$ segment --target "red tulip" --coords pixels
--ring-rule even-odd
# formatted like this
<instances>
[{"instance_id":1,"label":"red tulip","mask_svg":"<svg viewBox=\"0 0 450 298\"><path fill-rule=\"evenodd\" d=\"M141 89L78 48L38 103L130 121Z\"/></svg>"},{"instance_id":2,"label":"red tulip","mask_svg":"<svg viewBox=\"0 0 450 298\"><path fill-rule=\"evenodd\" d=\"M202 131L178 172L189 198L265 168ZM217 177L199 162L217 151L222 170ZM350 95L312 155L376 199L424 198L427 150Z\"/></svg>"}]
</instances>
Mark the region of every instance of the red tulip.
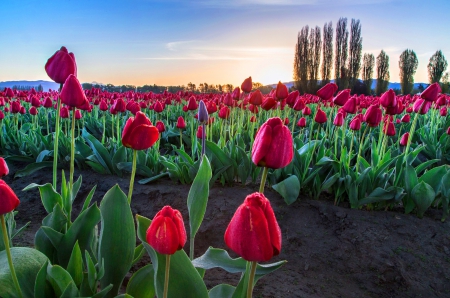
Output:
<instances>
[{"instance_id":1,"label":"red tulip","mask_svg":"<svg viewBox=\"0 0 450 298\"><path fill-rule=\"evenodd\" d=\"M154 217L146 233L146 239L150 246L157 252L161 254L172 255L178 250L182 249L186 242L187 238L183 220L181 213L177 210L173 209L169 206L164 206Z\"/></svg>"},{"instance_id":2,"label":"red tulip","mask_svg":"<svg viewBox=\"0 0 450 298\"><path fill-rule=\"evenodd\" d=\"M403 134L400 140L399 144L402 146L406 146L409 138L409 132L405 132L407 133Z\"/></svg>"},{"instance_id":3,"label":"red tulip","mask_svg":"<svg viewBox=\"0 0 450 298\"><path fill-rule=\"evenodd\" d=\"M179 116L177 120L176 128L177 127L179 129L184 129L186 128L186 124L184 118L181 116Z\"/></svg>"},{"instance_id":4,"label":"red tulip","mask_svg":"<svg viewBox=\"0 0 450 298\"><path fill-rule=\"evenodd\" d=\"M291 107L293 107L296 102L299 95L299 91L298 90L294 90L296 91L291 92L286 99L286 103Z\"/></svg>"},{"instance_id":5,"label":"red tulip","mask_svg":"<svg viewBox=\"0 0 450 298\"><path fill-rule=\"evenodd\" d=\"M346 113L355 114L357 111L357 101L356 97L352 97L348 99L342 108Z\"/></svg>"},{"instance_id":6,"label":"red tulip","mask_svg":"<svg viewBox=\"0 0 450 298\"><path fill-rule=\"evenodd\" d=\"M443 117L447 116L447 109L446 107L442 107L439 112L441 114L439 115Z\"/></svg>"},{"instance_id":7,"label":"red tulip","mask_svg":"<svg viewBox=\"0 0 450 298\"><path fill-rule=\"evenodd\" d=\"M7 185L5 181L1 180L0 181L0 215L2 215L8 213L12 211L18 206L20 202L18 198L12 189Z\"/></svg>"},{"instance_id":8,"label":"red tulip","mask_svg":"<svg viewBox=\"0 0 450 298\"><path fill-rule=\"evenodd\" d=\"M277 169L278 168L282 168L286 166L292 161L293 155L293 142L291 134L287 126L285 126L280 118L277 117L268 119L260 128L256 134L252 149L252 160L255 165L260 166Z\"/></svg>"},{"instance_id":9,"label":"red tulip","mask_svg":"<svg viewBox=\"0 0 450 298\"><path fill-rule=\"evenodd\" d=\"M302 119L301 117L297 123L297 126L302 127L300 128L306 127L306 118L302 117Z\"/></svg>"},{"instance_id":10,"label":"red tulip","mask_svg":"<svg viewBox=\"0 0 450 298\"><path fill-rule=\"evenodd\" d=\"M31 105L37 108L38 107L40 107L41 103L38 97L37 96L33 96L31 99Z\"/></svg>"},{"instance_id":11,"label":"red tulip","mask_svg":"<svg viewBox=\"0 0 450 298\"><path fill-rule=\"evenodd\" d=\"M334 125L339 127L343 125L344 121L344 117L342 113L338 112L336 115L336 116L333 122Z\"/></svg>"},{"instance_id":12,"label":"red tulip","mask_svg":"<svg viewBox=\"0 0 450 298\"><path fill-rule=\"evenodd\" d=\"M277 105L277 103L273 97L269 96L264 99L261 105L261 108L267 111L271 110L271 109Z\"/></svg>"},{"instance_id":13,"label":"red tulip","mask_svg":"<svg viewBox=\"0 0 450 298\"><path fill-rule=\"evenodd\" d=\"M395 127L393 122L389 121L387 122L385 122L383 128L383 133L387 135L388 136L394 136L396 133Z\"/></svg>"},{"instance_id":14,"label":"red tulip","mask_svg":"<svg viewBox=\"0 0 450 298\"><path fill-rule=\"evenodd\" d=\"M258 106L262 104L263 100L263 96L259 89L255 91L250 94L249 103L253 105Z\"/></svg>"},{"instance_id":15,"label":"red tulip","mask_svg":"<svg viewBox=\"0 0 450 298\"><path fill-rule=\"evenodd\" d=\"M230 110L227 106L223 106L220 110L218 114L219 118L224 119L228 119L230 115Z\"/></svg>"},{"instance_id":16,"label":"red tulip","mask_svg":"<svg viewBox=\"0 0 450 298\"><path fill-rule=\"evenodd\" d=\"M246 79L245 79L241 85L241 90L244 92L249 93L252 89L253 85L252 87L252 80L251 76Z\"/></svg>"},{"instance_id":17,"label":"red tulip","mask_svg":"<svg viewBox=\"0 0 450 298\"><path fill-rule=\"evenodd\" d=\"M75 112L75 119L78 120L82 118L82 116L81 111L77 109Z\"/></svg>"},{"instance_id":18,"label":"red tulip","mask_svg":"<svg viewBox=\"0 0 450 298\"><path fill-rule=\"evenodd\" d=\"M334 93L338 90L338 86L334 83L329 83L327 84L316 92L316 95L320 97L322 100L326 101L330 100L333 96Z\"/></svg>"},{"instance_id":19,"label":"red tulip","mask_svg":"<svg viewBox=\"0 0 450 298\"><path fill-rule=\"evenodd\" d=\"M15 97L14 91L11 88L7 87L6 88L5 93L5 97L11 98Z\"/></svg>"},{"instance_id":20,"label":"red tulip","mask_svg":"<svg viewBox=\"0 0 450 298\"><path fill-rule=\"evenodd\" d=\"M350 97L350 89L346 89L341 91L340 91L333 100L333 103L336 105L340 106L344 106L346 102L347 102Z\"/></svg>"},{"instance_id":21,"label":"red tulip","mask_svg":"<svg viewBox=\"0 0 450 298\"><path fill-rule=\"evenodd\" d=\"M20 102L18 101L11 101L10 103L11 113L16 114L20 112L21 106Z\"/></svg>"},{"instance_id":22,"label":"red tulip","mask_svg":"<svg viewBox=\"0 0 450 298\"><path fill-rule=\"evenodd\" d=\"M38 112L36 108L37 107L31 106L33 107L30 107L29 111L30 115L36 116Z\"/></svg>"},{"instance_id":23,"label":"red tulip","mask_svg":"<svg viewBox=\"0 0 450 298\"><path fill-rule=\"evenodd\" d=\"M299 111L305 109L306 105L303 99L299 97L295 102L293 106L293 108L295 111Z\"/></svg>"},{"instance_id":24,"label":"red tulip","mask_svg":"<svg viewBox=\"0 0 450 298\"><path fill-rule=\"evenodd\" d=\"M117 98L112 106L112 107L116 113L119 112L121 112L122 113L126 111L126 106L125 102L123 98Z\"/></svg>"},{"instance_id":25,"label":"red tulip","mask_svg":"<svg viewBox=\"0 0 450 298\"><path fill-rule=\"evenodd\" d=\"M139 111L136 116L128 119L123 130L122 135L122 144L126 147L131 148L135 150L143 150L149 148L158 140L159 136L158 129L154 126L152 124L145 114Z\"/></svg>"},{"instance_id":26,"label":"red tulip","mask_svg":"<svg viewBox=\"0 0 450 298\"><path fill-rule=\"evenodd\" d=\"M79 108L87 102L87 99L81 85L76 77L72 74L67 78L61 91L60 98L61 96L61 102L70 107L75 107Z\"/></svg>"},{"instance_id":27,"label":"red tulip","mask_svg":"<svg viewBox=\"0 0 450 298\"><path fill-rule=\"evenodd\" d=\"M24 106L21 106L20 109L19 113L23 115L26 114L26 110Z\"/></svg>"},{"instance_id":28,"label":"red tulip","mask_svg":"<svg viewBox=\"0 0 450 298\"><path fill-rule=\"evenodd\" d=\"M278 100L282 100L288 97L289 93L287 88L286 85L285 85L279 81L279 83L277 85L275 95L276 93L276 97Z\"/></svg>"},{"instance_id":29,"label":"red tulip","mask_svg":"<svg viewBox=\"0 0 450 298\"><path fill-rule=\"evenodd\" d=\"M194 96L191 96L188 101L187 109L192 111L193 110L197 110L198 106L197 102L196 101Z\"/></svg>"},{"instance_id":30,"label":"red tulip","mask_svg":"<svg viewBox=\"0 0 450 298\"><path fill-rule=\"evenodd\" d=\"M240 89L241 88L237 87L233 90L231 97L232 95L233 100L239 100L240 98Z\"/></svg>"},{"instance_id":31,"label":"red tulip","mask_svg":"<svg viewBox=\"0 0 450 298\"><path fill-rule=\"evenodd\" d=\"M430 101L426 101L423 99L420 98L416 100L413 105L413 111L416 113L422 114L426 114L431 107L432 102Z\"/></svg>"},{"instance_id":32,"label":"red tulip","mask_svg":"<svg viewBox=\"0 0 450 298\"><path fill-rule=\"evenodd\" d=\"M99 105L99 109L102 111L106 111L108 110L108 106L106 102L104 101L106 100L101 100Z\"/></svg>"},{"instance_id":33,"label":"red tulip","mask_svg":"<svg viewBox=\"0 0 450 298\"><path fill-rule=\"evenodd\" d=\"M212 101L210 101L206 103L206 106L208 114L212 114L216 112L217 112L218 109L216 103Z\"/></svg>"},{"instance_id":34,"label":"red tulip","mask_svg":"<svg viewBox=\"0 0 450 298\"><path fill-rule=\"evenodd\" d=\"M61 107L60 112L60 117L66 119L64 118L69 118L69 110L68 108L64 106L65 107Z\"/></svg>"},{"instance_id":35,"label":"red tulip","mask_svg":"<svg viewBox=\"0 0 450 298\"><path fill-rule=\"evenodd\" d=\"M394 93L393 89L389 89L389 90L382 94L382 95L380 98L380 104L385 108L389 108L396 107L397 105L397 98L395 92Z\"/></svg>"},{"instance_id":36,"label":"red tulip","mask_svg":"<svg viewBox=\"0 0 450 298\"><path fill-rule=\"evenodd\" d=\"M401 122L405 123L409 123L410 121L410 116L409 114L405 114L401 119Z\"/></svg>"},{"instance_id":37,"label":"red tulip","mask_svg":"<svg viewBox=\"0 0 450 298\"><path fill-rule=\"evenodd\" d=\"M165 130L165 126L163 122L161 121L157 121L156 126L157 130L158 128L159 133L163 133Z\"/></svg>"},{"instance_id":38,"label":"red tulip","mask_svg":"<svg viewBox=\"0 0 450 298\"><path fill-rule=\"evenodd\" d=\"M156 101L153 107L154 111L158 113L164 112L163 111L164 109L162 105L159 101Z\"/></svg>"},{"instance_id":39,"label":"red tulip","mask_svg":"<svg viewBox=\"0 0 450 298\"><path fill-rule=\"evenodd\" d=\"M248 261L267 261L281 252L281 231L272 208L268 199L261 193L254 193L246 197L243 204L238 207L225 232L224 238L226 245L243 258Z\"/></svg>"},{"instance_id":40,"label":"red tulip","mask_svg":"<svg viewBox=\"0 0 450 298\"><path fill-rule=\"evenodd\" d=\"M365 115L364 116L364 121L371 127L375 127L379 125L382 119L382 113L381 109L377 106L375 105L371 105L366 111Z\"/></svg>"},{"instance_id":41,"label":"red tulip","mask_svg":"<svg viewBox=\"0 0 450 298\"><path fill-rule=\"evenodd\" d=\"M5 160L3 159L5 158L0 157L0 178L9 174L9 169Z\"/></svg>"},{"instance_id":42,"label":"red tulip","mask_svg":"<svg viewBox=\"0 0 450 298\"><path fill-rule=\"evenodd\" d=\"M361 122L360 117L356 116L351 120L351 121L349 126L351 130L356 131L360 130L361 128Z\"/></svg>"},{"instance_id":43,"label":"red tulip","mask_svg":"<svg viewBox=\"0 0 450 298\"><path fill-rule=\"evenodd\" d=\"M314 121L317 123L322 124L326 122L327 121L327 117L326 113L322 110L319 108L321 107L319 107L316 115Z\"/></svg>"},{"instance_id":44,"label":"red tulip","mask_svg":"<svg viewBox=\"0 0 450 298\"><path fill-rule=\"evenodd\" d=\"M284 120L284 125L288 125L289 123L290 122L288 117L287 116Z\"/></svg>"},{"instance_id":45,"label":"red tulip","mask_svg":"<svg viewBox=\"0 0 450 298\"><path fill-rule=\"evenodd\" d=\"M250 118L250 122L256 122L257 120L255 116L254 115Z\"/></svg>"},{"instance_id":46,"label":"red tulip","mask_svg":"<svg viewBox=\"0 0 450 298\"><path fill-rule=\"evenodd\" d=\"M251 104L248 106L248 110L253 113L256 114L259 112L258 106Z\"/></svg>"},{"instance_id":47,"label":"red tulip","mask_svg":"<svg viewBox=\"0 0 450 298\"><path fill-rule=\"evenodd\" d=\"M77 75L77 70L75 58L73 53L69 53L67 49L63 46L60 50L56 51L54 55L50 57L45 65L45 69L48 75L51 79L57 83L61 84L65 83L66 79L71 75Z\"/></svg>"},{"instance_id":48,"label":"red tulip","mask_svg":"<svg viewBox=\"0 0 450 298\"><path fill-rule=\"evenodd\" d=\"M302 110L302 114L305 116L307 116L311 114L311 109L307 106Z\"/></svg>"},{"instance_id":49,"label":"red tulip","mask_svg":"<svg viewBox=\"0 0 450 298\"><path fill-rule=\"evenodd\" d=\"M201 126L199 126L196 133L196 137L200 139L202 139L203 127ZM205 133L205 138L206 136L206 131Z\"/></svg>"},{"instance_id":50,"label":"red tulip","mask_svg":"<svg viewBox=\"0 0 450 298\"><path fill-rule=\"evenodd\" d=\"M437 82L430 85L421 93L420 97L426 101L430 102L434 102L437 98L439 93L441 92L441 88L439 84Z\"/></svg>"},{"instance_id":51,"label":"red tulip","mask_svg":"<svg viewBox=\"0 0 450 298\"><path fill-rule=\"evenodd\" d=\"M51 108L53 107L53 103L51 99L49 98L51 97L46 97L44 101L44 102L43 106L46 108Z\"/></svg>"},{"instance_id":52,"label":"red tulip","mask_svg":"<svg viewBox=\"0 0 450 298\"><path fill-rule=\"evenodd\" d=\"M446 131L447 135L450 135L450 126L449 126Z\"/></svg>"}]
</instances>

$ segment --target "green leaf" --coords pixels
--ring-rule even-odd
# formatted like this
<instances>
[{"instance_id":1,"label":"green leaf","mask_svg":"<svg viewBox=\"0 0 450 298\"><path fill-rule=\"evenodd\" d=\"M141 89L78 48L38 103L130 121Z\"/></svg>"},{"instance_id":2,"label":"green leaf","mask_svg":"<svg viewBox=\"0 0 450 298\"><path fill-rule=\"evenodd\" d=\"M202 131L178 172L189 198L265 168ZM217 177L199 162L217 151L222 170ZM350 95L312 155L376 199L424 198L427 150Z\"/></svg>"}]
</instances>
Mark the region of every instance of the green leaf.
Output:
<instances>
[{"instance_id":1,"label":"green leaf","mask_svg":"<svg viewBox=\"0 0 450 298\"><path fill-rule=\"evenodd\" d=\"M34 249L25 247L12 247L11 250L12 261L14 265L15 271L24 297L34 297L34 282L38 273L41 268L48 260L46 256L40 252ZM7 298L17 297L15 287L11 277L6 251L0 251L0 297Z\"/></svg>"},{"instance_id":2,"label":"green leaf","mask_svg":"<svg viewBox=\"0 0 450 298\"><path fill-rule=\"evenodd\" d=\"M88 133L84 127L81 134L91 148L94 154L98 161L103 167L107 172L108 174L112 174L113 170L112 164L110 156L108 152L102 144L93 136Z\"/></svg>"},{"instance_id":3,"label":"green leaf","mask_svg":"<svg viewBox=\"0 0 450 298\"><path fill-rule=\"evenodd\" d=\"M136 272L132 276L127 284L126 293L136 298L140 298L155 297L155 290L153 282L154 278L154 272L152 263L141 268Z\"/></svg>"},{"instance_id":4,"label":"green leaf","mask_svg":"<svg viewBox=\"0 0 450 298\"><path fill-rule=\"evenodd\" d=\"M137 214L136 217L137 229L137 233L136 231L139 240L141 240L141 242L146 242L146 232L149 226L150 226L151 220L145 217L141 216Z\"/></svg>"},{"instance_id":5,"label":"green leaf","mask_svg":"<svg viewBox=\"0 0 450 298\"><path fill-rule=\"evenodd\" d=\"M132 266L133 266L142 258L145 253L145 252L144 248L142 244L139 244L135 249L133 259Z\"/></svg>"},{"instance_id":6,"label":"green leaf","mask_svg":"<svg viewBox=\"0 0 450 298\"><path fill-rule=\"evenodd\" d=\"M179 250L174 254L170 256L170 273L168 297L172 297L176 298L180 297L191 298L208 298L208 293L206 287L200 275L189 259L184 250ZM165 276L165 271L166 255L162 255L153 250L151 246L144 242L143 244L150 256L152 261L154 272L155 270L154 281L155 289L158 297L162 297L163 293Z\"/></svg>"},{"instance_id":7,"label":"green leaf","mask_svg":"<svg viewBox=\"0 0 450 298\"><path fill-rule=\"evenodd\" d=\"M206 153L210 156L211 162L211 164L215 167L220 168L227 165L233 165L233 161L230 157L225 154L223 150L214 143L209 141L206 141ZM224 175L227 182L229 182L233 180L234 176L234 170L232 166L225 171Z\"/></svg>"},{"instance_id":8,"label":"green leaf","mask_svg":"<svg viewBox=\"0 0 450 298\"><path fill-rule=\"evenodd\" d=\"M205 269L220 268L230 273L243 273L246 269L247 261L241 258L232 259L226 251L222 249L215 248L209 247L205 254L200 257L193 260L192 262L195 267ZM280 261L275 263L262 265L258 263L255 275L261 277L274 271L280 268L287 261Z\"/></svg>"},{"instance_id":9,"label":"green leaf","mask_svg":"<svg viewBox=\"0 0 450 298\"><path fill-rule=\"evenodd\" d=\"M117 167L118 163L127 161L127 154L126 147L122 146L120 146L114 155L112 159L112 166L115 173L117 175L120 177L122 177L122 171Z\"/></svg>"},{"instance_id":10,"label":"green leaf","mask_svg":"<svg viewBox=\"0 0 450 298\"><path fill-rule=\"evenodd\" d=\"M141 184L146 184L157 180L165 176L169 175L169 173L168 172L164 172L162 173L161 173L152 177L147 178L139 180L138 183Z\"/></svg>"},{"instance_id":11,"label":"green leaf","mask_svg":"<svg viewBox=\"0 0 450 298\"><path fill-rule=\"evenodd\" d=\"M41 162L38 162L29 164L24 168L16 171L14 177L15 178L24 177L29 175L41 169L48 167L52 167L53 165L53 161L45 161Z\"/></svg>"},{"instance_id":12,"label":"green leaf","mask_svg":"<svg viewBox=\"0 0 450 298\"><path fill-rule=\"evenodd\" d=\"M284 199L286 203L286 204L290 205L296 201L299 195L300 191L300 183L298 177L294 175L292 175L277 184L273 185L272 188L280 194Z\"/></svg>"},{"instance_id":13,"label":"green leaf","mask_svg":"<svg viewBox=\"0 0 450 298\"><path fill-rule=\"evenodd\" d=\"M51 213L56 204L63 206L62 198L61 195L54 190L52 184L48 183L44 185L40 185L33 183L23 189L23 191L25 191L38 187L43 206L47 212L47 213Z\"/></svg>"},{"instance_id":14,"label":"green leaf","mask_svg":"<svg viewBox=\"0 0 450 298\"><path fill-rule=\"evenodd\" d=\"M447 173L446 167L448 166L444 165L443 166L437 167L430 170L425 173L419 178L419 182L424 182L431 186L437 195L440 189L442 177Z\"/></svg>"},{"instance_id":15,"label":"green leaf","mask_svg":"<svg viewBox=\"0 0 450 298\"><path fill-rule=\"evenodd\" d=\"M53 297L56 295L55 294L52 287L50 283L47 279L47 273L48 261L43 264L36 277L34 288L35 298L44 298Z\"/></svg>"},{"instance_id":16,"label":"green leaf","mask_svg":"<svg viewBox=\"0 0 450 298\"><path fill-rule=\"evenodd\" d=\"M231 298L236 288L230 285L226 284L220 284L216 286L209 291L209 298Z\"/></svg>"},{"instance_id":17,"label":"green leaf","mask_svg":"<svg viewBox=\"0 0 450 298\"><path fill-rule=\"evenodd\" d=\"M134 224L132 212L126 196L117 184L109 190L103 198L100 206L101 214L101 230L99 242L99 260L104 260L105 272L104 276L100 281L101 288L103 289L113 283L113 289L108 293L107 297L113 297L117 295L120 287L125 276L131 267L133 260L136 240Z\"/></svg>"},{"instance_id":18,"label":"green leaf","mask_svg":"<svg viewBox=\"0 0 450 298\"><path fill-rule=\"evenodd\" d=\"M53 266L49 264L47 268L47 278L52 286L53 290L54 290L57 297L61 297L64 292L68 290L71 294L75 294L71 297L73 297L78 294L78 292L74 284L74 282L71 276L65 269L58 265L53 265ZM75 288L73 291L73 286Z\"/></svg>"},{"instance_id":19,"label":"green leaf","mask_svg":"<svg viewBox=\"0 0 450 298\"><path fill-rule=\"evenodd\" d=\"M400 201L403 196L403 188L396 187L392 187L385 189L379 187L377 188L365 198L359 201L359 206L366 205L364 204L377 203L387 201L387 203L395 203Z\"/></svg>"},{"instance_id":20,"label":"green leaf","mask_svg":"<svg viewBox=\"0 0 450 298\"><path fill-rule=\"evenodd\" d=\"M90 203L92 199L96 189L96 184L91 190L87 196L83 205L81 212L82 212L88 208Z\"/></svg>"},{"instance_id":21,"label":"green leaf","mask_svg":"<svg viewBox=\"0 0 450 298\"><path fill-rule=\"evenodd\" d=\"M83 265L82 254L79 246L77 241L72 251L72 254L69 260L68 266L67 267L67 271L69 272L73 279L76 286L80 286L81 283L83 278Z\"/></svg>"},{"instance_id":22,"label":"green leaf","mask_svg":"<svg viewBox=\"0 0 450 298\"><path fill-rule=\"evenodd\" d=\"M417 208L417 214L419 218L422 218L425 212L431 205L435 198L435 192L433 188L428 184L423 181L422 181L417 185L415 186L411 193L411 196L415 203Z\"/></svg>"},{"instance_id":23,"label":"green leaf","mask_svg":"<svg viewBox=\"0 0 450 298\"><path fill-rule=\"evenodd\" d=\"M192 240L195 236L203 220L206 209L209 193L209 182L212 176L211 166L208 159L206 155L204 155L198 172L191 186L188 196L187 201L187 205L189 213L190 237Z\"/></svg>"}]
</instances>

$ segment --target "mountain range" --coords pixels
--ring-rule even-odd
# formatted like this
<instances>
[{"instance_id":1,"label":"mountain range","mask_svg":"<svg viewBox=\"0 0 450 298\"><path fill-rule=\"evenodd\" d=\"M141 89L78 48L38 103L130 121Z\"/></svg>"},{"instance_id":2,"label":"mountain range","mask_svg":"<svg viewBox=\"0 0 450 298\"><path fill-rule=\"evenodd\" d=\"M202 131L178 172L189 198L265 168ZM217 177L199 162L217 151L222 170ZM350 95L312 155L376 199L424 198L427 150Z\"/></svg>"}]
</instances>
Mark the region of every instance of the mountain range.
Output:
<instances>
[{"instance_id":1,"label":"mountain range","mask_svg":"<svg viewBox=\"0 0 450 298\"><path fill-rule=\"evenodd\" d=\"M34 87L36 90L39 85L41 85L44 91L48 91L50 89L55 90L59 90L59 84L49 81L40 80L36 81L31 81L21 80L19 81L6 81L0 82L0 89L7 87L11 88L15 86L30 87ZM389 89L401 89L401 84L397 82L390 82L388 88ZM413 88L418 88L420 84L425 88L429 85L426 83L415 83ZM284 82L285 85L289 88L293 87L294 81ZM372 89L375 89L377 81L375 78L372 83ZM276 84L270 84L271 88L276 88Z\"/></svg>"}]
</instances>

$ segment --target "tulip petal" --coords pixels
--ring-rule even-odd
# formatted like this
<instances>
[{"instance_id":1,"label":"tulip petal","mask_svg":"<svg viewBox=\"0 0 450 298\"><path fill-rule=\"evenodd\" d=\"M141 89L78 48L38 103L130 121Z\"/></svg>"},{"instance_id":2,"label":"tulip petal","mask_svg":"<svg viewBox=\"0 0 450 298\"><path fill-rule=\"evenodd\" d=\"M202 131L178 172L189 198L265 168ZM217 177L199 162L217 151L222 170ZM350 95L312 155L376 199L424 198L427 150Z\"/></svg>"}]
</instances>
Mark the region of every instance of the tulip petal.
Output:
<instances>
[{"instance_id":1,"label":"tulip petal","mask_svg":"<svg viewBox=\"0 0 450 298\"><path fill-rule=\"evenodd\" d=\"M147 231L146 236L147 241L158 253L163 254L174 254L178 250L179 244L179 237L176 225L169 217L160 216L156 215Z\"/></svg>"},{"instance_id":2,"label":"tulip petal","mask_svg":"<svg viewBox=\"0 0 450 298\"><path fill-rule=\"evenodd\" d=\"M271 168L282 168L288 165L292 161L293 157L293 143L291 134L289 130L286 126L282 124L277 126L273 128L272 133L272 138L269 149L267 153L264 158L265 166Z\"/></svg>"},{"instance_id":3,"label":"tulip petal","mask_svg":"<svg viewBox=\"0 0 450 298\"><path fill-rule=\"evenodd\" d=\"M132 148L136 150L144 150L149 148L157 141L159 137L159 133L158 129L154 126L148 125L139 125L129 132L129 136L126 140L122 139L122 142L124 146Z\"/></svg>"},{"instance_id":4,"label":"tulip petal","mask_svg":"<svg viewBox=\"0 0 450 298\"><path fill-rule=\"evenodd\" d=\"M272 127L266 124L263 124L257 134L254 141L252 149L252 160L255 165L265 166L263 165L265 164L260 164L260 163L264 158L269 151L272 140Z\"/></svg>"}]
</instances>

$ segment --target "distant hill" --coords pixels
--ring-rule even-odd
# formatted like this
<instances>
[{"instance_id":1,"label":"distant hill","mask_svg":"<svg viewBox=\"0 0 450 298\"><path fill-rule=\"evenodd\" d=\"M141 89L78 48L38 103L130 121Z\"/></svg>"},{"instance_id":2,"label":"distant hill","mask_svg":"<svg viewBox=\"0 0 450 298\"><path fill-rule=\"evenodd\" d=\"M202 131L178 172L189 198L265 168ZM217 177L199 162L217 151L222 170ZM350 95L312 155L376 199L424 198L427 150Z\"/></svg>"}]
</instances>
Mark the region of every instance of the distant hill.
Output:
<instances>
[{"instance_id":1,"label":"distant hill","mask_svg":"<svg viewBox=\"0 0 450 298\"><path fill-rule=\"evenodd\" d=\"M401 89L401 84L398 82L390 82L388 88L389 89ZM421 83L419 82L414 84L414 88L418 88L420 84L421 85L425 88L430 84L426 83ZM290 88L294 85L294 81L289 81L291 82L282 82L289 88ZM375 78L372 83L372 89L375 89L376 87L377 81ZM273 87L271 88L276 88L276 85L278 84L270 84L269 86ZM334 82L334 80L331 80L331 82Z\"/></svg>"},{"instance_id":2,"label":"distant hill","mask_svg":"<svg viewBox=\"0 0 450 298\"><path fill-rule=\"evenodd\" d=\"M40 85L41 85L44 91L48 91L50 89L54 90L58 90L60 86L60 85L54 82L41 80L35 81L28 81L22 80L20 81L8 81L0 82L0 89L4 89L6 87L12 88L13 86L34 87L35 89Z\"/></svg>"}]
</instances>

